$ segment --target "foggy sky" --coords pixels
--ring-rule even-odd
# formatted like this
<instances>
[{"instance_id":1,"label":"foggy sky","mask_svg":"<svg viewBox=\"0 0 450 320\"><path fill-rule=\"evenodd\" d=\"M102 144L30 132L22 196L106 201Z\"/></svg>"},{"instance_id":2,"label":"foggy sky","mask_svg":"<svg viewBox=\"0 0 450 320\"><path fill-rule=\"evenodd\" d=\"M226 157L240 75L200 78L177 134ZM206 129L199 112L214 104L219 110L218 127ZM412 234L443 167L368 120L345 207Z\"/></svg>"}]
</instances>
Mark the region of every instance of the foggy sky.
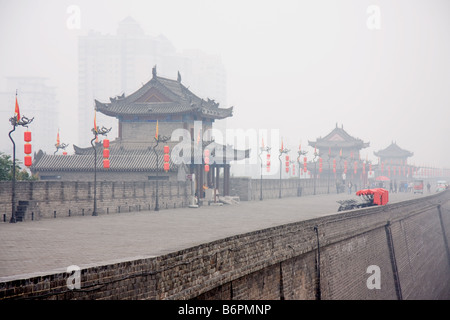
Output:
<instances>
[{"instance_id":1,"label":"foggy sky","mask_svg":"<svg viewBox=\"0 0 450 320\"><path fill-rule=\"evenodd\" d=\"M393 140L402 148L415 153L409 162L418 165L430 165L450 168L450 150L448 140L450 136L450 2L446 0L416 1L345 0L315 1L286 0L276 1L157 0L153 1L15 0L0 0L0 92L5 90L5 76L40 76L48 78L48 84L57 86L60 112L60 130L67 143L76 138L77 96L77 37L92 30L115 35L118 22L129 16L133 17L149 35L165 35L179 51L186 49L199 49L207 53L220 55L227 71L227 107L234 106L234 116L227 121L228 127L247 129L279 129L286 145L295 151L300 142L306 147L307 141L326 136L338 123L351 135L370 143L370 147L362 150L361 157L377 161L372 152L386 148ZM66 24L69 17L67 9L71 4L80 7L80 29L69 29ZM371 15L366 11L371 4L380 8L380 30L370 30L366 24ZM2 110L10 108L12 117L14 106L1 106ZM26 114L26 106L21 106L21 111ZM8 124L6 118L0 125Z\"/></svg>"}]
</instances>

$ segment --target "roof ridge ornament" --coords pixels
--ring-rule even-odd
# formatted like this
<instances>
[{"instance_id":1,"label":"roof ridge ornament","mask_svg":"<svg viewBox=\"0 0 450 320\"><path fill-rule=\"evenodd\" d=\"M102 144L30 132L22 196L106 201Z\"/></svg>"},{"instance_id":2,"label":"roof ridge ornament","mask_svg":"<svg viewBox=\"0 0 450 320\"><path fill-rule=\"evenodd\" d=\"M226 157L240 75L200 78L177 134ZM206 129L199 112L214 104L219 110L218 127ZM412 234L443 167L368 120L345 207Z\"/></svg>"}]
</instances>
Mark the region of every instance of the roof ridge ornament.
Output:
<instances>
[{"instance_id":1,"label":"roof ridge ornament","mask_svg":"<svg viewBox=\"0 0 450 320\"><path fill-rule=\"evenodd\" d=\"M152 69L152 74L153 78L156 78L157 77L156 64Z\"/></svg>"},{"instance_id":2,"label":"roof ridge ornament","mask_svg":"<svg viewBox=\"0 0 450 320\"><path fill-rule=\"evenodd\" d=\"M181 75L179 71L178 70L177 78L177 82L181 83Z\"/></svg>"}]
</instances>

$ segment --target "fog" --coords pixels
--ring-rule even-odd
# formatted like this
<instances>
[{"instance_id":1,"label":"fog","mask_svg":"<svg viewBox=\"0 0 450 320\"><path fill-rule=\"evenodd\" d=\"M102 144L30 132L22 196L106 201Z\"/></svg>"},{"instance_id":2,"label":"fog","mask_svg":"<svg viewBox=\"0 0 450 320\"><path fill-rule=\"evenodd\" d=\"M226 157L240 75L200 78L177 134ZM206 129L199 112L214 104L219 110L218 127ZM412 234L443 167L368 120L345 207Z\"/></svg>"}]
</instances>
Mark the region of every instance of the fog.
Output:
<instances>
[{"instance_id":1,"label":"fog","mask_svg":"<svg viewBox=\"0 0 450 320\"><path fill-rule=\"evenodd\" d=\"M450 1L409 1L351 0L343 1L263 1L169 0L139 1L92 1L76 0L66 1L0 0L0 91L6 92L6 77L17 76L43 77L48 79L48 84L56 88L59 111L59 127L65 142L72 144L77 140L78 59L78 37L92 30L107 34L115 34L118 22L129 16L133 17L149 35L163 34L178 50L197 49L220 56L227 74L227 98L225 107L234 106L234 116L226 121L228 128L280 130L285 146L295 150L301 142L306 148L307 141L326 136L338 123L351 135L370 143L370 147L361 151L361 157L377 162L373 152L388 147L394 140L401 148L415 152L409 163L450 168L450 151L448 147L450 114ZM67 22L72 16L68 9L71 4L79 8L79 28L69 28ZM10 127L7 119L1 119L1 135L5 138ZM14 113L14 105L1 104L0 111ZM21 105L21 112L26 114L27 105Z\"/></svg>"}]
</instances>

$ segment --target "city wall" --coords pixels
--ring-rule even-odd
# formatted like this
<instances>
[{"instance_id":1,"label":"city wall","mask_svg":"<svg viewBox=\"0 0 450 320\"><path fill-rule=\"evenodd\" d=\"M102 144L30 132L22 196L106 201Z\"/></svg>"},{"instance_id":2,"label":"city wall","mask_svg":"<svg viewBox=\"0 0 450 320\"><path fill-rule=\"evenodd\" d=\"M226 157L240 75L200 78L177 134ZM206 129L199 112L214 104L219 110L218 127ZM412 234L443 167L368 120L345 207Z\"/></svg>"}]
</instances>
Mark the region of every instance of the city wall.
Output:
<instances>
[{"instance_id":1,"label":"city wall","mask_svg":"<svg viewBox=\"0 0 450 320\"><path fill-rule=\"evenodd\" d=\"M92 215L94 200L94 183L83 181L17 181L15 190L16 202L19 212L23 212L25 220L38 220L42 218L50 218L87 215ZM147 210L154 210L156 198L156 181L141 182L135 181L97 181L96 201L98 214ZM159 205L160 209L174 208L187 206L191 192L191 187L190 183L171 181L158 181ZM0 213L8 222L11 215L11 198L12 182L0 182Z\"/></svg>"},{"instance_id":2,"label":"city wall","mask_svg":"<svg viewBox=\"0 0 450 320\"><path fill-rule=\"evenodd\" d=\"M0 299L34 299L234 299L409 299L450 299L450 190L417 199L375 207L348 211L315 219L297 222L234 236L160 256L81 269L81 288L71 290L67 288L68 273L49 274L25 279L14 279L0 284Z\"/></svg>"},{"instance_id":3,"label":"city wall","mask_svg":"<svg viewBox=\"0 0 450 320\"><path fill-rule=\"evenodd\" d=\"M82 215L91 215L93 211L94 195L94 181L16 181L16 205L19 211L19 215L23 213L23 220L38 220L42 218L52 218ZM150 210L154 210L156 198L156 181L107 181L98 179L96 197L98 214ZM190 180L186 182L170 181L158 181L159 205L161 209L186 207L189 203L189 197L192 193ZM257 179L243 178L230 178L230 195L239 197L241 201L259 200L261 181ZM281 184L281 191L282 197L293 197L314 194L314 180L282 179ZM11 215L11 197L12 183L8 181L1 181L0 186L0 216L3 222L8 222ZM280 181L276 179L268 179L263 181L263 199L279 198ZM316 194L336 193L336 187L334 183L328 185L326 181L318 181L316 185Z\"/></svg>"}]
</instances>

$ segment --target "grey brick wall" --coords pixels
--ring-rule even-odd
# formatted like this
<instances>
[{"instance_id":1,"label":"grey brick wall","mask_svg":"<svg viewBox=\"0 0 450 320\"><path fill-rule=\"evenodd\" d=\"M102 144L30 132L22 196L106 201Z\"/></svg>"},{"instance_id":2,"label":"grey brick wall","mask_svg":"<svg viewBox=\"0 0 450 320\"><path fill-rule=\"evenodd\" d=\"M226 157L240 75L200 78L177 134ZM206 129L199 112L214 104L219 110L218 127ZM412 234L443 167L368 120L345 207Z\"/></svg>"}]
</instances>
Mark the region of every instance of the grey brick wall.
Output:
<instances>
[{"instance_id":1,"label":"grey brick wall","mask_svg":"<svg viewBox=\"0 0 450 320\"><path fill-rule=\"evenodd\" d=\"M71 216L92 214L93 206L93 197L94 183L82 181L21 181L16 183L16 203L27 200L28 204L25 215L25 220L46 218L50 218L69 215L69 209ZM97 181L97 206L99 214L147 210L154 210L156 194L156 181ZM183 207L187 205L190 192L190 184L176 181L159 181L159 203L160 209ZM0 182L0 215L7 214L8 220L11 215L11 182Z\"/></svg>"}]
</instances>

